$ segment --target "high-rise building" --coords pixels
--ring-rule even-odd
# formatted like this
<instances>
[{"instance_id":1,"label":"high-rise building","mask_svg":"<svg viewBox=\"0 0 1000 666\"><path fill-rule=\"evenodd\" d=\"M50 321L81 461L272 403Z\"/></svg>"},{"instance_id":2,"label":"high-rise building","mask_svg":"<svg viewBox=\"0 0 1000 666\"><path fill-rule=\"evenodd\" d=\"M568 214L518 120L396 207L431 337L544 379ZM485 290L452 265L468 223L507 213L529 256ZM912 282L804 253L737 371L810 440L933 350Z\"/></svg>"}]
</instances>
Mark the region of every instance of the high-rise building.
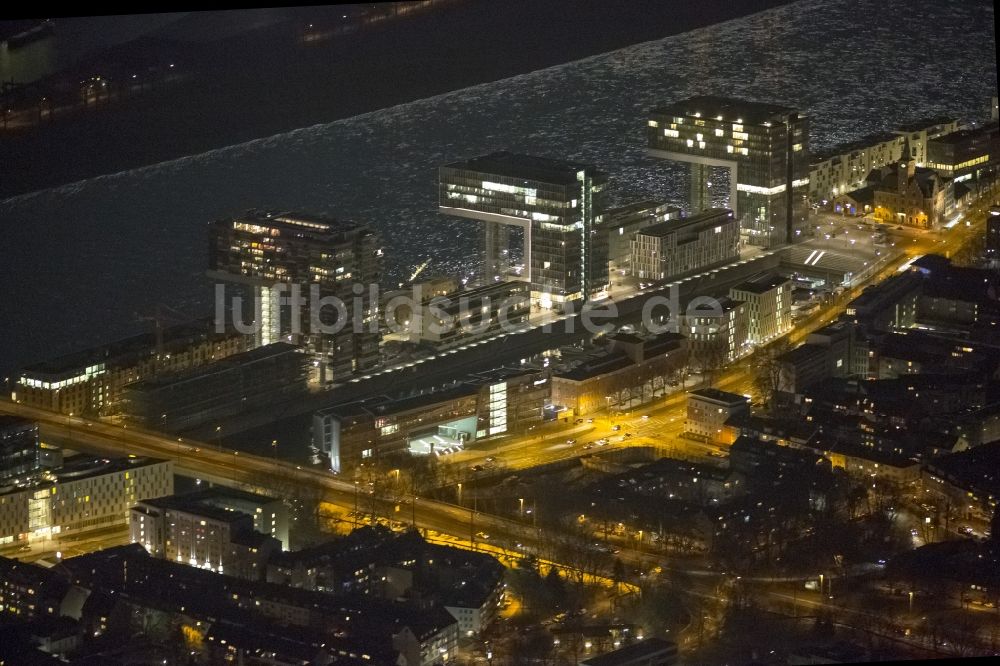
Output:
<instances>
[{"instance_id":1,"label":"high-rise building","mask_svg":"<svg viewBox=\"0 0 1000 666\"><path fill-rule=\"evenodd\" d=\"M606 175L590 165L506 152L500 152L442 166L439 170L439 210L446 214L483 222L483 282L508 279L514 267L511 228L517 228L523 236L523 269L519 277L530 283L532 303L544 309L565 310L568 303L598 298L608 287L608 263L607 236L604 231Z\"/></svg>"},{"instance_id":2,"label":"high-rise building","mask_svg":"<svg viewBox=\"0 0 1000 666\"><path fill-rule=\"evenodd\" d=\"M809 168L809 125L807 116L788 107L713 96L699 96L651 110L648 122L648 153L654 157L687 163L689 167L690 188L689 211L696 212L712 207L709 193L711 168L718 167L729 169L729 205L739 221L745 241L749 244L770 247L794 241L806 233L807 195Z\"/></svg>"},{"instance_id":3,"label":"high-rise building","mask_svg":"<svg viewBox=\"0 0 1000 666\"><path fill-rule=\"evenodd\" d=\"M380 329L376 294L382 268L382 250L375 235L366 225L298 214L249 211L245 216L214 222L210 238L210 277L248 287L254 293L257 346L270 344L299 328L305 348L312 354L322 382L330 382L375 366L379 361ZM334 298L344 305L343 310L328 304L316 313L311 313L312 289L320 299ZM291 300L296 286L299 290L299 308L282 304ZM316 317L323 326L314 326L311 321Z\"/></svg>"},{"instance_id":4,"label":"high-rise building","mask_svg":"<svg viewBox=\"0 0 1000 666\"><path fill-rule=\"evenodd\" d=\"M631 245L631 272L634 277L652 281L661 281L738 259L740 246L740 229L731 209L709 209L686 218L659 223L636 232Z\"/></svg>"},{"instance_id":5,"label":"high-rise building","mask_svg":"<svg viewBox=\"0 0 1000 666\"><path fill-rule=\"evenodd\" d=\"M37 424L31 421L14 416L0 415L0 487L27 483L34 479L41 470L39 455L40 448Z\"/></svg>"}]
</instances>

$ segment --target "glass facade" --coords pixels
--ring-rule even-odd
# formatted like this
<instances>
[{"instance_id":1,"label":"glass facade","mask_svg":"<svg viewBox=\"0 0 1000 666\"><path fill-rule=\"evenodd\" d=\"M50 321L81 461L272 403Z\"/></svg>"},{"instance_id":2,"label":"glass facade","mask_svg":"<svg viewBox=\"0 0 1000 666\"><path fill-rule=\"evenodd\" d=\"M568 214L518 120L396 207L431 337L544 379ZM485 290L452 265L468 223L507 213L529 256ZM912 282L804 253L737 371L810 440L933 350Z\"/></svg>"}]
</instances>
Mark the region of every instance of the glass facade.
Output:
<instances>
[{"instance_id":1,"label":"glass facade","mask_svg":"<svg viewBox=\"0 0 1000 666\"><path fill-rule=\"evenodd\" d=\"M524 229L524 267L519 277L530 282L533 304L558 308L565 302L593 297L606 289L608 282L608 240L601 226L604 220L606 176L589 166L529 156L498 153L441 167L439 201L442 212L481 221L483 225L483 282L508 279L517 273L511 263L510 226Z\"/></svg>"},{"instance_id":2,"label":"glass facade","mask_svg":"<svg viewBox=\"0 0 1000 666\"><path fill-rule=\"evenodd\" d=\"M378 285L381 276L382 252L375 234L365 225L297 215L251 211L242 219L216 221L210 236L210 274L223 280L252 286L261 303L259 345L267 344L290 331L292 313L278 304L281 294L270 288L276 285L299 285L303 308L300 321L307 348L315 355L323 382L373 367L379 360L378 303L372 299L371 285ZM308 304L311 285L318 285L321 297L334 296L346 304L348 321L364 321L363 331L347 324L336 334L310 330ZM325 307L318 315L323 324L332 325L337 315L335 307ZM365 285L361 294L352 291L355 284Z\"/></svg>"},{"instance_id":3,"label":"glass facade","mask_svg":"<svg viewBox=\"0 0 1000 666\"><path fill-rule=\"evenodd\" d=\"M711 207L708 195L709 169L713 167L728 168L735 187L736 201L729 204L737 213L745 241L751 244L770 247L794 240L806 232L807 197L809 180L808 119L793 109L779 106L717 97L697 97L651 111L647 129L648 145L653 155L688 163L690 178L690 210L696 212Z\"/></svg>"}]
</instances>

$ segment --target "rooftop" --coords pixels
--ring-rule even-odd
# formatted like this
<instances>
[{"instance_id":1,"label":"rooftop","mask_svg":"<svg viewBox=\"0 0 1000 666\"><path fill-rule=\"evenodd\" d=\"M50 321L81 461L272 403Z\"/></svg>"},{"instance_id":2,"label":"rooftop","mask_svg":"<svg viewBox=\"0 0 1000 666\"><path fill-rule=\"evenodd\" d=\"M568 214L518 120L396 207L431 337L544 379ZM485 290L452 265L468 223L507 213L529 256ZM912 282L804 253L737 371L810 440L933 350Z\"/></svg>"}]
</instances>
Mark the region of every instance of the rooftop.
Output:
<instances>
[{"instance_id":1,"label":"rooftop","mask_svg":"<svg viewBox=\"0 0 1000 666\"><path fill-rule=\"evenodd\" d=\"M588 171L591 176L604 176L594 165L523 154L501 151L445 165L445 168L469 170L509 177L562 185L571 185L577 183L577 172Z\"/></svg>"},{"instance_id":2,"label":"rooftop","mask_svg":"<svg viewBox=\"0 0 1000 666\"><path fill-rule=\"evenodd\" d=\"M820 152L813 153L811 163L821 162L836 156L850 153L872 147L882 143L893 141L903 141L899 134L891 132L878 132L850 142L836 145L824 150Z\"/></svg>"},{"instance_id":3,"label":"rooftop","mask_svg":"<svg viewBox=\"0 0 1000 666\"><path fill-rule=\"evenodd\" d=\"M733 217L732 210L725 208L711 208L688 217L664 221L650 226L638 232L645 236L662 236L682 230L689 227L710 223L724 219L728 220Z\"/></svg>"},{"instance_id":4,"label":"rooftop","mask_svg":"<svg viewBox=\"0 0 1000 666\"><path fill-rule=\"evenodd\" d=\"M705 95L695 97L651 109L654 114L683 117L688 116L715 119L721 117L723 121L752 125L763 125L767 123L783 123L787 117L798 113L795 109L782 105L749 101L736 98Z\"/></svg>"},{"instance_id":5,"label":"rooftop","mask_svg":"<svg viewBox=\"0 0 1000 666\"><path fill-rule=\"evenodd\" d=\"M649 659L661 653L677 654L677 644L664 639L653 637L604 654L586 659L580 663L589 666L613 666L638 663L643 659Z\"/></svg>"},{"instance_id":6,"label":"rooftop","mask_svg":"<svg viewBox=\"0 0 1000 666\"><path fill-rule=\"evenodd\" d=\"M935 116L909 122L898 127L898 132L914 132L935 127L936 126L956 122L956 118L949 116Z\"/></svg>"},{"instance_id":7,"label":"rooftop","mask_svg":"<svg viewBox=\"0 0 1000 666\"><path fill-rule=\"evenodd\" d=\"M633 360L622 352L618 351L588 359L569 370L554 374L558 378L574 381L584 381L605 374L621 370L633 365Z\"/></svg>"},{"instance_id":8,"label":"rooftop","mask_svg":"<svg viewBox=\"0 0 1000 666\"><path fill-rule=\"evenodd\" d=\"M643 200L608 209L606 212L609 220L645 213L652 216L658 213L680 213L681 209L665 202L654 200Z\"/></svg>"},{"instance_id":9,"label":"rooftop","mask_svg":"<svg viewBox=\"0 0 1000 666\"><path fill-rule=\"evenodd\" d=\"M747 397L743 395L724 391L714 388L706 388L694 390L688 393L692 396L712 400L728 404L745 404L749 401Z\"/></svg>"},{"instance_id":10,"label":"rooftop","mask_svg":"<svg viewBox=\"0 0 1000 666\"><path fill-rule=\"evenodd\" d=\"M336 219L329 217L289 211L285 212L267 211L251 209L241 216L231 219L218 221L214 224L225 226L241 224L247 224L256 225L300 236L309 236L320 240L329 238L335 235L360 229L363 225L349 221Z\"/></svg>"},{"instance_id":11,"label":"rooftop","mask_svg":"<svg viewBox=\"0 0 1000 666\"><path fill-rule=\"evenodd\" d=\"M958 144L971 139L976 139L984 135L995 134L998 132L998 123L995 121L978 127L974 127L953 132L933 139L934 143L947 144Z\"/></svg>"},{"instance_id":12,"label":"rooftop","mask_svg":"<svg viewBox=\"0 0 1000 666\"><path fill-rule=\"evenodd\" d=\"M763 273L733 287L732 290L761 294L765 293L775 288L784 283L789 282L789 279L776 273Z\"/></svg>"},{"instance_id":13,"label":"rooftop","mask_svg":"<svg viewBox=\"0 0 1000 666\"><path fill-rule=\"evenodd\" d=\"M291 353L298 353L298 347L287 342L276 342L268 345L232 355L208 364L179 372L166 374L140 381L129 385L129 390L138 391L165 387L198 380L215 374L244 368L249 364ZM302 356L302 363L306 364L306 357Z\"/></svg>"},{"instance_id":14,"label":"rooftop","mask_svg":"<svg viewBox=\"0 0 1000 666\"><path fill-rule=\"evenodd\" d=\"M107 365L118 363L126 363L153 355L156 350L156 337L154 333L145 333L98 347L82 350L27 366L23 370L24 374L36 377L43 376L47 378L67 374L82 374L86 368L103 363ZM168 353L200 340L222 339L234 333L230 331L221 334L215 331L214 320L208 318L167 327L162 330L163 351Z\"/></svg>"}]
</instances>

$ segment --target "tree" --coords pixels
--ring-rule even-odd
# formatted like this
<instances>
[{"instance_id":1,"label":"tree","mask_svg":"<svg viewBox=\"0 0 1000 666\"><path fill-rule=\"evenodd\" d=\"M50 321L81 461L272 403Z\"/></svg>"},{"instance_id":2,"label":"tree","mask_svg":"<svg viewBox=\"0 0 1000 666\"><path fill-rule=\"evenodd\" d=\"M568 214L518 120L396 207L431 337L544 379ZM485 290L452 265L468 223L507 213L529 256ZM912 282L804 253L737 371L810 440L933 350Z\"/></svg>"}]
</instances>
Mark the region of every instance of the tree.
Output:
<instances>
[{"instance_id":1,"label":"tree","mask_svg":"<svg viewBox=\"0 0 1000 666\"><path fill-rule=\"evenodd\" d=\"M755 352L753 359L753 381L754 387L758 392L767 411L773 414L779 406L777 398L779 393L784 387L783 367L779 357L790 350L791 346L786 337L782 338Z\"/></svg>"}]
</instances>

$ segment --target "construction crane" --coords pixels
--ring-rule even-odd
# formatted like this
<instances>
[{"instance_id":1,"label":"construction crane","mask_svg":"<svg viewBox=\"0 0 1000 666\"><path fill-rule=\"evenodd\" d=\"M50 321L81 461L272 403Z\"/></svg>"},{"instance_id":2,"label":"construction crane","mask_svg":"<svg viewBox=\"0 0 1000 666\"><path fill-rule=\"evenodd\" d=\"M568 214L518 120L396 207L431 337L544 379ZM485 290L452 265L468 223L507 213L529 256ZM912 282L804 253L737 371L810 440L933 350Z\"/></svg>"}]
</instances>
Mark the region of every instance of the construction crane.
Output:
<instances>
[{"instance_id":1,"label":"construction crane","mask_svg":"<svg viewBox=\"0 0 1000 666\"><path fill-rule=\"evenodd\" d=\"M162 303L156 303L153 315L145 315L136 312L135 316L138 321L146 321L154 323L155 339L155 349L157 361L162 357L164 350L164 332L165 324L177 324L187 322L192 320L192 318Z\"/></svg>"}]
</instances>

